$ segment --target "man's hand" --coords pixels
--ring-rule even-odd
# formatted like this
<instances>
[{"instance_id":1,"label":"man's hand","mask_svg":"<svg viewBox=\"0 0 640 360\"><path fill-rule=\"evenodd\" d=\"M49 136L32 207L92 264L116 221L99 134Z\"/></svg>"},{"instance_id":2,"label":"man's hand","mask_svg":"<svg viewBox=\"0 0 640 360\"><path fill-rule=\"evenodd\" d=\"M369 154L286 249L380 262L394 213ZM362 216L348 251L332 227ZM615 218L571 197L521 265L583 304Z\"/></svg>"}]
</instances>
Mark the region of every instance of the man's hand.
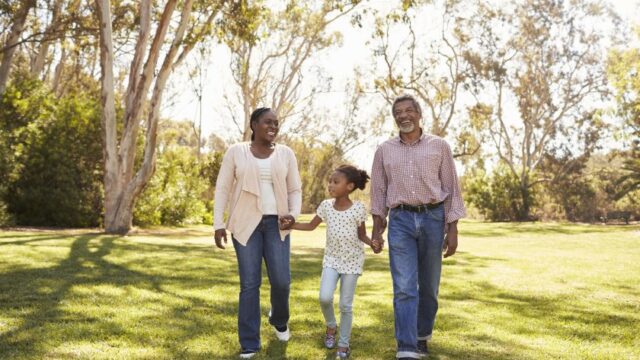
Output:
<instances>
[{"instance_id":1,"label":"man's hand","mask_svg":"<svg viewBox=\"0 0 640 360\"><path fill-rule=\"evenodd\" d=\"M295 218L291 215L287 215L279 217L279 226L280 230L290 230L295 223Z\"/></svg>"},{"instance_id":2,"label":"man's hand","mask_svg":"<svg viewBox=\"0 0 640 360\"><path fill-rule=\"evenodd\" d=\"M387 226L387 222L386 218L378 215L373 215L373 225L372 234L371 238L375 245L373 249L376 254L380 253L384 247L384 240L382 236Z\"/></svg>"},{"instance_id":3,"label":"man's hand","mask_svg":"<svg viewBox=\"0 0 640 360\"><path fill-rule=\"evenodd\" d=\"M225 247L222 242L224 241L224 244L228 243L227 242L227 237L226 230L224 229L217 229L219 230L215 230L215 235L214 235L216 246L221 249L225 249Z\"/></svg>"},{"instance_id":4,"label":"man's hand","mask_svg":"<svg viewBox=\"0 0 640 360\"><path fill-rule=\"evenodd\" d=\"M444 259L455 254L458 244L458 239L457 222L453 222L446 225L446 233L443 245Z\"/></svg>"},{"instance_id":5,"label":"man's hand","mask_svg":"<svg viewBox=\"0 0 640 360\"><path fill-rule=\"evenodd\" d=\"M375 254L377 254L381 252L382 251L383 243L378 240L374 239L372 239L370 244L369 244Z\"/></svg>"}]
</instances>

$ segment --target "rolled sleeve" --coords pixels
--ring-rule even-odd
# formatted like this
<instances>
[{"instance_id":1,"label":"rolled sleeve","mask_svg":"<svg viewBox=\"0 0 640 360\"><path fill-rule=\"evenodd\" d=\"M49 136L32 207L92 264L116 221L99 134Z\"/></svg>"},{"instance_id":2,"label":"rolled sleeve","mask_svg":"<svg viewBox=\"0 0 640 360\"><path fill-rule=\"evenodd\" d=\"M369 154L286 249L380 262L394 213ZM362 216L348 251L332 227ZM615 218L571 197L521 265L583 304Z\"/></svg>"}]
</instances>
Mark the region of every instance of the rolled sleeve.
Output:
<instances>
[{"instance_id":1,"label":"rolled sleeve","mask_svg":"<svg viewBox=\"0 0 640 360\"><path fill-rule=\"evenodd\" d=\"M374 157L371 174L371 211L372 215L377 215L383 217L383 218L387 216L388 210L386 203L387 197L387 190L388 182L386 174L384 170L383 153L382 147L380 145L376 151Z\"/></svg>"},{"instance_id":2,"label":"rolled sleeve","mask_svg":"<svg viewBox=\"0 0 640 360\"><path fill-rule=\"evenodd\" d=\"M446 141L442 141L442 161L439 173L442 185L445 191L449 194L444 201L445 211L445 222L450 223L460 219L466 216L466 212L463 199L461 193L459 182L451 149L449 145Z\"/></svg>"}]
</instances>

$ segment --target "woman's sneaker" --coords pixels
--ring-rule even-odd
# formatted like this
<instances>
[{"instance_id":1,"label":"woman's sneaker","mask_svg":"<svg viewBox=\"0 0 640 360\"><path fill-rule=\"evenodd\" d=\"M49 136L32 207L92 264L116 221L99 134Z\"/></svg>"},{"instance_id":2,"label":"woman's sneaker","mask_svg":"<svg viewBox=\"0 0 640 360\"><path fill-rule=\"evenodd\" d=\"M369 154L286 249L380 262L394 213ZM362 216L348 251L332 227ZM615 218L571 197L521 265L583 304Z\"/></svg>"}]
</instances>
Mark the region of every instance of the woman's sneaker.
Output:
<instances>
[{"instance_id":1,"label":"woman's sneaker","mask_svg":"<svg viewBox=\"0 0 640 360\"><path fill-rule=\"evenodd\" d=\"M290 339L291 335L289 328L285 324L284 328L279 328L274 326L275 333L278 340L283 341L281 342L286 342Z\"/></svg>"},{"instance_id":2,"label":"woman's sneaker","mask_svg":"<svg viewBox=\"0 0 640 360\"><path fill-rule=\"evenodd\" d=\"M339 349L336 354L336 359L346 359L350 357L350 348L347 348L344 350Z\"/></svg>"},{"instance_id":3,"label":"woman's sneaker","mask_svg":"<svg viewBox=\"0 0 640 360\"><path fill-rule=\"evenodd\" d=\"M329 328L327 328L327 330L325 334L324 344L326 348L331 349L335 347L336 343L336 330L335 328L333 334L329 333Z\"/></svg>"},{"instance_id":4,"label":"woman's sneaker","mask_svg":"<svg viewBox=\"0 0 640 360\"><path fill-rule=\"evenodd\" d=\"M240 354L240 358L243 359L249 359L255 356L257 352L252 350L243 350Z\"/></svg>"}]
</instances>

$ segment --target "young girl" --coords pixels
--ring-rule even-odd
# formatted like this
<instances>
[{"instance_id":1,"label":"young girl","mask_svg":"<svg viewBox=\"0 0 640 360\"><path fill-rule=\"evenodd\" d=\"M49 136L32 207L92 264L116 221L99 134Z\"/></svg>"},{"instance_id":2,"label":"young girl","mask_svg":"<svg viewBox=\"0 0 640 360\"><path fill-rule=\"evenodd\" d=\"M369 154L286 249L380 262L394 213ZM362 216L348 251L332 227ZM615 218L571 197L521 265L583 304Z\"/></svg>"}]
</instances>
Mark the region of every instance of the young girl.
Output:
<instances>
[{"instance_id":1,"label":"young girl","mask_svg":"<svg viewBox=\"0 0 640 360\"><path fill-rule=\"evenodd\" d=\"M365 205L358 201L352 202L348 195L356 189L364 189L369 177L366 172L349 165L342 165L335 170L329 179L328 190L333 199L324 200L317 208L317 215L308 223L296 223L291 227L296 230L314 230L322 221L326 222L326 243L320 289L320 304L326 323L325 346L330 349L334 347L337 327L333 306L333 294L340 279L340 324L337 357L343 359L349 357L350 353L349 343L352 321L352 305L357 279L362 274L365 257L363 243L372 247L376 252L380 250L380 244L374 242L366 235L365 224L367 217Z\"/></svg>"}]
</instances>

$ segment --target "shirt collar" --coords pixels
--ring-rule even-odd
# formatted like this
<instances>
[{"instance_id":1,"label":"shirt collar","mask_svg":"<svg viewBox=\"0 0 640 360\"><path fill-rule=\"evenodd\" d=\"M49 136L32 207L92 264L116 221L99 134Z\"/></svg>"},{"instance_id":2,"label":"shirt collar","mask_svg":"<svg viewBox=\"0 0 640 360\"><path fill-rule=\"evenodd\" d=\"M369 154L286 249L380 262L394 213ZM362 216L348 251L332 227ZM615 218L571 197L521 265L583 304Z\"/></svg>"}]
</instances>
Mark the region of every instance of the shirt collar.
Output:
<instances>
[{"instance_id":1,"label":"shirt collar","mask_svg":"<svg viewBox=\"0 0 640 360\"><path fill-rule=\"evenodd\" d=\"M399 133L397 137L396 138L398 143L405 145L412 146L418 144L421 140L425 139L427 135L426 134L423 130L424 129L420 128L421 132L421 134L419 138L413 142L412 143L408 143L403 140L400 135Z\"/></svg>"}]
</instances>

